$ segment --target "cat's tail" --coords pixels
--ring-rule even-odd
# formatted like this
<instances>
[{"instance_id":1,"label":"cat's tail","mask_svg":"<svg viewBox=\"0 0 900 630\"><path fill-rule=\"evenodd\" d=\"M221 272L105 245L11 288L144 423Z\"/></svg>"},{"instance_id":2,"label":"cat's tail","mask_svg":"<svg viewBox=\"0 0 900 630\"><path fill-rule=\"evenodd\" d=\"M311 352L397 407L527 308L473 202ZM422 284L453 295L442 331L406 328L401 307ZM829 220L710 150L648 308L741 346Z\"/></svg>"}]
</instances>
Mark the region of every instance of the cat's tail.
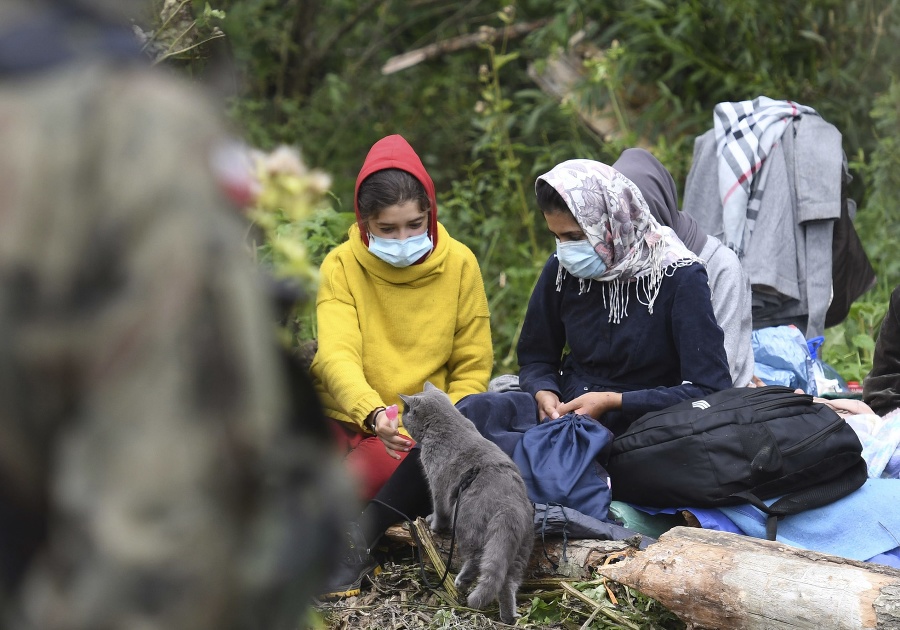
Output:
<instances>
[{"instance_id":1,"label":"cat's tail","mask_svg":"<svg viewBox=\"0 0 900 630\"><path fill-rule=\"evenodd\" d=\"M467 599L468 606L477 609L483 609L497 598L506 584L512 563L518 561L519 550L522 545L521 534L521 519L505 511L495 514L487 527L488 534L483 546L480 563L478 583Z\"/></svg>"}]
</instances>

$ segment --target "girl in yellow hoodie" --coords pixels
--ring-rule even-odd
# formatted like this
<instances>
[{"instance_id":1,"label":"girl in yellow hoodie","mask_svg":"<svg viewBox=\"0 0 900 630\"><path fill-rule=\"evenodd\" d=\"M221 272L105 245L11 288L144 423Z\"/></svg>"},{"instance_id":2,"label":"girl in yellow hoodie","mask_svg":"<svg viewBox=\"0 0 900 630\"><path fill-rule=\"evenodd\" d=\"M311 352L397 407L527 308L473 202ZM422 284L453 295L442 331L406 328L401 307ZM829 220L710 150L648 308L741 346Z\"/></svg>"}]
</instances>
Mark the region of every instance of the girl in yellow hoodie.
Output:
<instances>
[{"instance_id":1,"label":"girl in yellow hoodie","mask_svg":"<svg viewBox=\"0 0 900 630\"><path fill-rule=\"evenodd\" d=\"M329 253L321 267L317 300L318 350L311 369L326 415L332 419L352 474L359 480L362 500L371 500L414 445L402 425L402 417L387 409L399 402L398 394L420 393L426 380L447 392L454 402L469 394L486 391L493 360L487 300L477 259L466 246L452 238L437 220L437 204L432 180L412 147L398 134L378 141L370 150L357 179L355 195L356 224L349 229L349 239Z\"/></svg>"}]
</instances>

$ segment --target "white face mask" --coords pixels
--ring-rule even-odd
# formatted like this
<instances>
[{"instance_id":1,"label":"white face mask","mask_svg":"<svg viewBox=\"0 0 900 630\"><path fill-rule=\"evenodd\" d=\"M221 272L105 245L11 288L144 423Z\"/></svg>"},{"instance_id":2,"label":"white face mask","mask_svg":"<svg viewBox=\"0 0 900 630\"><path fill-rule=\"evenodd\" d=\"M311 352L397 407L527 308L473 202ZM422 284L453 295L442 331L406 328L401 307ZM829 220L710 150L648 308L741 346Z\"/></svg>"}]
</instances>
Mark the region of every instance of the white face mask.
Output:
<instances>
[{"instance_id":1,"label":"white face mask","mask_svg":"<svg viewBox=\"0 0 900 630\"><path fill-rule=\"evenodd\" d=\"M606 271L607 266L594 249L588 240L562 242L557 239L557 256L562 266L574 277L585 279L597 279Z\"/></svg>"},{"instance_id":2,"label":"white face mask","mask_svg":"<svg viewBox=\"0 0 900 630\"><path fill-rule=\"evenodd\" d=\"M369 233L369 251L379 258L395 267L401 268L406 267L414 263L434 247L427 232L404 239L385 239Z\"/></svg>"}]
</instances>

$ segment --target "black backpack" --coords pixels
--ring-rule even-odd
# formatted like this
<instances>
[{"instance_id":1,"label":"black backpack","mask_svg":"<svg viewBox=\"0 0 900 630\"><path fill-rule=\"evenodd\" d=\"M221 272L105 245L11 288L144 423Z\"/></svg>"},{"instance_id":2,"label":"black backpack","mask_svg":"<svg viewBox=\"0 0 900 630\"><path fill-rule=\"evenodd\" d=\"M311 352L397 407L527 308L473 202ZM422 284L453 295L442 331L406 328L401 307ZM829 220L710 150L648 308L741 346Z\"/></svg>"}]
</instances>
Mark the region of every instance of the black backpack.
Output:
<instances>
[{"instance_id":1,"label":"black backpack","mask_svg":"<svg viewBox=\"0 0 900 630\"><path fill-rule=\"evenodd\" d=\"M662 411L645 414L614 440L607 469L610 475L613 499L645 506L664 507L714 507L750 503L767 514L767 538L775 539L778 518L828 504L860 488L868 477L860 441L851 427L831 407L813 402L812 397L778 385L756 388L733 388L676 404ZM783 497L768 507L762 500Z\"/></svg>"}]
</instances>

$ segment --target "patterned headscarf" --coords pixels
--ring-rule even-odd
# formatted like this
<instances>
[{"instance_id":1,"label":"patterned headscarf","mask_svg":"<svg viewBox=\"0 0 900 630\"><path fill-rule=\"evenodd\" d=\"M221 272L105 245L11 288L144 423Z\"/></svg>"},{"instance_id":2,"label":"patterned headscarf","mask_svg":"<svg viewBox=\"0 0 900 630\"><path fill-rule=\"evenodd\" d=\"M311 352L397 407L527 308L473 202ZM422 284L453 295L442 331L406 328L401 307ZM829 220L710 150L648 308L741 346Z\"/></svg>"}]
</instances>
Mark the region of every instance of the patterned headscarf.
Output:
<instances>
[{"instance_id":1,"label":"patterned headscarf","mask_svg":"<svg viewBox=\"0 0 900 630\"><path fill-rule=\"evenodd\" d=\"M610 321L617 323L627 315L628 295L626 283L636 281L638 301L647 306L650 314L664 277L671 274L676 267L685 266L701 261L686 248L671 229L661 225L652 217L647 204L637 186L630 180L610 166L593 160L575 159L561 163L537 179L548 183L560 194L590 243L607 266L607 270L596 280L603 282L604 297L610 295ZM590 290L590 280L580 280L581 292ZM565 272L560 264L559 287Z\"/></svg>"}]
</instances>

